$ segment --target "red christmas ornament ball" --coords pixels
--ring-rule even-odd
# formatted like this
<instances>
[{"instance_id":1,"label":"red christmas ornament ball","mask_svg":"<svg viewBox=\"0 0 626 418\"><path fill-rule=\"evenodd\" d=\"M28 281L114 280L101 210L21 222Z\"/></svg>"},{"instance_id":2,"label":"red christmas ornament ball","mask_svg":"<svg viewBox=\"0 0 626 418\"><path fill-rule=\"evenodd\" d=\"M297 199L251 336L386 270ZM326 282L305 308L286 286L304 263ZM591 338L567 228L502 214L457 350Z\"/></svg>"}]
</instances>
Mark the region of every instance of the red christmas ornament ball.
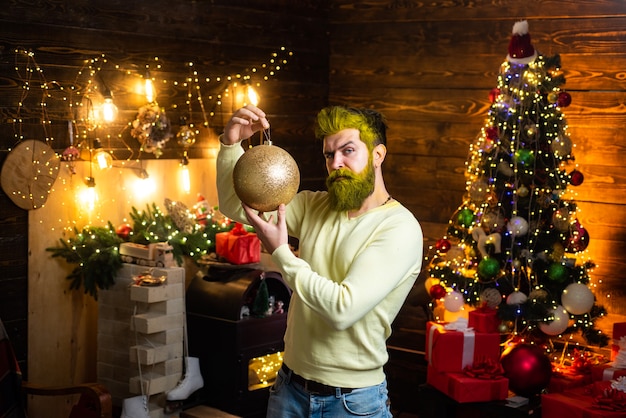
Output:
<instances>
[{"instance_id":1,"label":"red christmas ornament ball","mask_svg":"<svg viewBox=\"0 0 626 418\"><path fill-rule=\"evenodd\" d=\"M451 244L449 240L443 238L441 239L440 239L436 242L435 247L439 252L446 253L451 248Z\"/></svg>"},{"instance_id":2,"label":"red christmas ornament ball","mask_svg":"<svg viewBox=\"0 0 626 418\"><path fill-rule=\"evenodd\" d=\"M583 251L587 248L590 239L588 231L582 226L578 220L575 220L571 227L570 231L570 235L566 243L566 251L573 253Z\"/></svg>"},{"instance_id":3,"label":"red christmas ornament ball","mask_svg":"<svg viewBox=\"0 0 626 418\"><path fill-rule=\"evenodd\" d=\"M509 389L519 396L528 397L538 394L547 387L550 381L552 372L552 366L550 360L538 346L527 344L519 344L501 358L501 363L504 370L504 374L509 380Z\"/></svg>"},{"instance_id":4,"label":"red christmas ornament ball","mask_svg":"<svg viewBox=\"0 0 626 418\"><path fill-rule=\"evenodd\" d=\"M490 127L485 130L486 135L486 139L487 138L491 140L494 140L498 138L498 132L497 128L493 127Z\"/></svg>"},{"instance_id":5,"label":"red christmas ornament ball","mask_svg":"<svg viewBox=\"0 0 626 418\"><path fill-rule=\"evenodd\" d=\"M118 237L124 240L128 240L129 237L132 231L132 226L128 224L120 224L116 229L116 233Z\"/></svg>"},{"instance_id":6,"label":"red christmas ornament ball","mask_svg":"<svg viewBox=\"0 0 626 418\"><path fill-rule=\"evenodd\" d=\"M440 284L436 284L431 287L429 292L431 297L436 300L439 299L443 298L447 293L445 288Z\"/></svg>"},{"instance_id":7,"label":"red christmas ornament ball","mask_svg":"<svg viewBox=\"0 0 626 418\"><path fill-rule=\"evenodd\" d=\"M571 95L569 93L565 92L560 92L557 99L557 103L559 107L566 107L570 105L572 101Z\"/></svg>"},{"instance_id":8,"label":"red christmas ornament ball","mask_svg":"<svg viewBox=\"0 0 626 418\"><path fill-rule=\"evenodd\" d=\"M495 103L497 99L500 94L500 89L498 88L492 88L489 94L489 98L491 103Z\"/></svg>"},{"instance_id":9,"label":"red christmas ornament ball","mask_svg":"<svg viewBox=\"0 0 626 418\"><path fill-rule=\"evenodd\" d=\"M573 170L570 174L570 183L574 186L578 186L582 184L584 180L584 176L583 173L577 170Z\"/></svg>"}]
</instances>

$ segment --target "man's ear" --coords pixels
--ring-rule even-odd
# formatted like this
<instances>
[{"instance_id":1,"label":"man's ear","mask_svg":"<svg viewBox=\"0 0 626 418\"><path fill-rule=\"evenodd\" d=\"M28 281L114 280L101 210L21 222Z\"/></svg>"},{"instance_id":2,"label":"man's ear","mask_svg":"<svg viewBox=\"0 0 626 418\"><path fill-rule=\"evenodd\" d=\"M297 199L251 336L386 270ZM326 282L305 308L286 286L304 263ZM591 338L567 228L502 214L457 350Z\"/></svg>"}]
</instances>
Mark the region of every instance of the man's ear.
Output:
<instances>
[{"instance_id":1,"label":"man's ear","mask_svg":"<svg viewBox=\"0 0 626 418\"><path fill-rule=\"evenodd\" d=\"M380 167L382 164L386 156L386 151L387 153L386 146L383 144L379 144L374 147L373 154L373 160L375 167Z\"/></svg>"}]
</instances>

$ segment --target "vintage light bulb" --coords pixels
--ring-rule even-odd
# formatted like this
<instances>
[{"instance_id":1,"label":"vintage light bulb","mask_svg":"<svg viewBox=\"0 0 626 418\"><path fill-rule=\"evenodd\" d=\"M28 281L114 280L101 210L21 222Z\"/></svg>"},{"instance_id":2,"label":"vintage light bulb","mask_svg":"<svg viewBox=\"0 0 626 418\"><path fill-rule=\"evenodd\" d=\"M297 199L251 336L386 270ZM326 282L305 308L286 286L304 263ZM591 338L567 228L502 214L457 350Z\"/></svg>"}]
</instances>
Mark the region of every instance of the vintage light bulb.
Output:
<instances>
[{"instance_id":1,"label":"vintage light bulb","mask_svg":"<svg viewBox=\"0 0 626 418\"><path fill-rule=\"evenodd\" d=\"M112 96L108 96L104 98L104 102L101 108L101 115L102 119L105 123L109 123L113 122L116 118L118 113L118 109L116 105L115 105L113 101Z\"/></svg>"},{"instance_id":2,"label":"vintage light bulb","mask_svg":"<svg viewBox=\"0 0 626 418\"><path fill-rule=\"evenodd\" d=\"M95 208L98 197L97 192L95 188L95 179L92 177L88 177L85 179L87 187L81 195L81 199L79 199L83 202L83 206L91 213Z\"/></svg>"},{"instance_id":3,"label":"vintage light bulb","mask_svg":"<svg viewBox=\"0 0 626 418\"><path fill-rule=\"evenodd\" d=\"M152 79L149 72L147 72L145 76L145 94L147 102L150 103L154 102L156 94Z\"/></svg>"},{"instance_id":4,"label":"vintage light bulb","mask_svg":"<svg viewBox=\"0 0 626 418\"><path fill-rule=\"evenodd\" d=\"M92 158L92 161L96 162L99 168L103 170L111 168L113 164L112 158L111 154L105 151L102 147L100 140L97 137L94 141L94 149L96 151Z\"/></svg>"},{"instance_id":5,"label":"vintage light bulb","mask_svg":"<svg viewBox=\"0 0 626 418\"><path fill-rule=\"evenodd\" d=\"M185 155L182 159L180 164L181 168L181 186L184 193L190 193L191 186L190 181L190 174L188 168L189 161L187 156Z\"/></svg>"},{"instance_id":6,"label":"vintage light bulb","mask_svg":"<svg viewBox=\"0 0 626 418\"><path fill-rule=\"evenodd\" d=\"M259 96L255 89L251 85L247 84L245 90L245 102L247 102L243 104L253 104L251 105L257 106L260 100Z\"/></svg>"}]
</instances>

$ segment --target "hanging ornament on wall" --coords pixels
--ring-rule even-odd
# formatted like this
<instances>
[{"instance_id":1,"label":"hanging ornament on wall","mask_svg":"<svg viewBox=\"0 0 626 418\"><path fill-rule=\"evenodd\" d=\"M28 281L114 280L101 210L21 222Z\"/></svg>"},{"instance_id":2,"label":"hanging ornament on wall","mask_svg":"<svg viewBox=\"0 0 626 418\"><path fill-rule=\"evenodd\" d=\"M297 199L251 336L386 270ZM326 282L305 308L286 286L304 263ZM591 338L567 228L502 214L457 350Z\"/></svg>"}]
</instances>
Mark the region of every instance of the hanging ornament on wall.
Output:
<instances>
[{"instance_id":1,"label":"hanging ornament on wall","mask_svg":"<svg viewBox=\"0 0 626 418\"><path fill-rule=\"evenodd\" d=\"M19 207L26 210L41 208L47 200L53 185L58 175L60 160L52 148L43 141L33 140L26 140L19 143L7 156L0 173L0 183L7 196Z\"/></svg>"},{"instance_id":2,"label":"hanging ornament on wall","mask_svg":"<svg viewBox=\"0 0 626 418\"><path fill-rule=\"evenodd\" d=\"M172 136L170 123L164 111L155 101L141 107L138 112L136 118L132 123L131 135L141 143L143 152L154 153L158 158L162 153L162 149Z\"/></svg>"},{"instance_id":3,"label":"hanging ornament on wall","mask_svg":"<svg viewBox=\"0 0 626 418\"><path fill-rule=\"evenodd\" d=\"M186 117L180 117L180 126L179 130L176 135L177 144L185 148L190 147L195 144L196 140L196 133L188 123Z\"/></svg>"}]
</instances>

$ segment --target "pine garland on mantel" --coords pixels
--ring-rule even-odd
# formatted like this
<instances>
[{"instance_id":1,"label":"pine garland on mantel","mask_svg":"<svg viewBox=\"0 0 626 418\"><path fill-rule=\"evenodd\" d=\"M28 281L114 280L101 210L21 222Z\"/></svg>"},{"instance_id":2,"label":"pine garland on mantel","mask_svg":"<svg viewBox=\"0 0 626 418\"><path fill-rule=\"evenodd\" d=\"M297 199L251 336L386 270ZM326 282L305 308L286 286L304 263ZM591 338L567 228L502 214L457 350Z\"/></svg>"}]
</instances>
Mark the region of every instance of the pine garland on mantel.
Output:
<instances>
[{"instance_id":1,"label":"pine garland on mantel","mask_svg":"<svg viewBox=\"0 0 626 418\"><path fill-rule=\"evenodd\" d=\"M215 251L215 235L220 232L226 232L233 228L234 223L219 214L216 208L203 212L200 218L179 202L172 202L166 199L166 205L170 213L166 214L154 203L147 205L146 210L140 211L133 206L130 215L132 225L124 224L114 228L110 220L105 227L86 226L81 231L74 227L74 236L67 239L59 239L60 246L45 248L55 257L64 258L68 264L76 264L76 266L66 278L70 281L70 289L82 289L97 301L99 290L106 290L115 283L115 278L123 263L119 250L121 242L132 242L140 244L167 242L173 247L174 258L179 266L183 264L183 256L196 261Z\"/></svg>"}]
</instances>

